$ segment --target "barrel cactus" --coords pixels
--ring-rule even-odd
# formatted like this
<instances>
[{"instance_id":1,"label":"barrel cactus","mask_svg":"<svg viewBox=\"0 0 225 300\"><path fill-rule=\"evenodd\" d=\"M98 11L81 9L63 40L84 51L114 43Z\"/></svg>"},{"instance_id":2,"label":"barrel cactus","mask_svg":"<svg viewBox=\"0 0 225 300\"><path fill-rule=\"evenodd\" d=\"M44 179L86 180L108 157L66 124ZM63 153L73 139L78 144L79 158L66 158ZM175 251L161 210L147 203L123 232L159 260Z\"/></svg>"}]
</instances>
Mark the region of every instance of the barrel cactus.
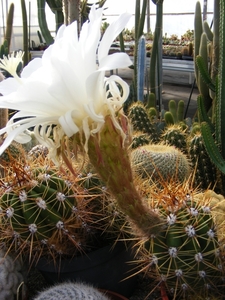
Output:
<instances>
[{"instance_id":1,"label":"barrel cactus","mask_svg":"<svg viewBox=\"0 0 225 300\"><path fill-rule=\"evenodd\" d=\"M189 177L191 171L189 162L186 156L179 150L171 146L163 145L157 144L159 145L146 145L139 147L131 152L131 161L133 168L134 172L139 175L143 178L151 178L152 181L157 182L169 182L172 178L182 182Z\"/></svg>"},{"instance_id":2,"label":"barrel cactus","mask_svg":"<svg viewBox=\"0 0 225 300\"><path fill-rule=\"evenodd\" d=\"M62 283L49 288L47 290L43 291L37 296L33 299L36 300L56 300L54 299L63 300L69 300L73 299L80 300L88 300L92 299L99 300L109 300L109 299L104 293L99 291L95 288L87 284L81 283L73 283L68 282L66 283Z\"/></svg>"},{"instance_id":3,"label":"barrel cactus","mask_svg":"<svg viewBox=\"0 0 225 300\"><path fill-rule=\"evenodd\" d=\"M84 241L90 233L88 223L87 216L82 214L82 210L71 185L65 178L61 177L56 173L42 169L36 169L28 171L24 170L23 179L17 177L17 185L15 182L7 188L1 197L1 214L2 218L1 231L1 238L5 244L12 243L18 252L26 252L30 254L35 249L39 254L47 251L64 254L68 254L72 251L74 254L80 248ZM8 237L6 234L8 231Z\"/></svg>"},{"instance_id":4,"label":"barrel cactus","mask_svg":"<svg viewBox=\"0 0 225 300\"><path fill-rule=\"evenodd\" d=\"M206 299L211 295L219 294L222 286L224 286L224 269L223 240L217 233L219 228L224 227L224 218L221 222L215 221L216 210L214 210L210 201L210 197L204 197L204 194L194 191L187 181L185 184L179 185L175 183L167 186L162 190L153 190L149 191L146 203L155 209L161 217L167 220L164 230L157 235L153 235L150 239L143 239L142 243L141 257L140 261L143 261L143 268L149 276L155 280L162 289L166 289L167 293L171 295L172 299L197 299L196 297L201 295Z\"/></svg>"}]
</instances>

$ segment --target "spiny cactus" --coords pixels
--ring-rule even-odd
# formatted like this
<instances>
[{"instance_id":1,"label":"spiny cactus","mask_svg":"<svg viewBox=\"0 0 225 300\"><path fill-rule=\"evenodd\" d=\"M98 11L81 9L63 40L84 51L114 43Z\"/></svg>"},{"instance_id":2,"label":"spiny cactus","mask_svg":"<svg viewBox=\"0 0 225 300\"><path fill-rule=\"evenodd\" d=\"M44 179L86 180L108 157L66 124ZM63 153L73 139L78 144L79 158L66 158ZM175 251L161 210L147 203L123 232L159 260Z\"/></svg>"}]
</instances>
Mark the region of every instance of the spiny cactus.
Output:
<instances>
[{"instance_id":1,"label":"spiny cactus","mask_svg":"<svg viewBox=\"0 0 225 300\"><path fill-rule=\"evenodd\" d=\"M82 283L62 283L49 288L44 291L40 292L40 294L33 299L36 300L56 300L54 299L63 300L70 300L74 299L79 300L88 300L92 299L97 300L109 300L109 298L95 288L89 285Z\"/></svg>"},{"instance_id":2,"label":"spiny cactus","mask_svg":"<svg viewBox=\"0 0 225 300\"><path fill-rule=\"evenodd\" d=\"M184 101L182 100L179 101L178 104L174 101L176 100L170 100L168 104L169 108L169 111L165 113L165 115L164 117L167 124L167 125L171 125L177 123L184 122ZM172 115L171 116L168 121L168 114ZM167 113L167 117L166 115Z\"/></svg>"},{"instance_id":3,"label":"spiny cactus","mask_svg":"<svg viewBox=\"0 0 225 300\"><path fill-rule=\"evenodd\" d=\"M27 161L17 164L14 160L14 164L10 163L11 169L10 174L1 180L1 196L0 200L1 214L1 225L0 223L1 241L9 248L13 247L17 254L28 254L31 259L36 256L38 257L47 253L53 256L62 255L69 255L79 253L96 246L91 243L92 239L95 234L96 219L101 220L103 217L100 206L98 212L93 212L94 208L91 202L96 196L80 187L79 178L73 180L73 185L70 177L64 173L61 173L50 164L49 168L44 167L42 168L35 167ZM104 224L101 224L100 230L104 231ZM101 206L105 205L104 198L102 198ZM98 197L102 197L99 192Z\"/></svg>"},{"instance_id":4,"label":"spiny cactus","mask_svg":"<svg viewBox=\"0 0 225 300\"><path fill-rule=\"evenodd\" d=\"M138 148L140 146L146 145L150 143L151 141L148 135L144 133L138 132L134 132L134 134L132 136L132 143L131 145L132 149Z\"/></svg>"},{"instance_id":5,"label":"spiny cactus","mask_svg":"<svg viewBox=\"0 0 225 300\"><path fill-rule=\"evenodd\" d=\"M161 181L169 182L171 179L181 181L181 182L188 178L190 174L190 166L189 162L187 158L181 151L170 146L162 145L144 145L146 146L139 147L131 152L131 161L134 172L141 176L144 178L148 178L154 182L163 182Z\"/></svg>"},{"instance_id":6,"label":"spiny cactus","mask_svg":"<svg viewBox=\"0 0 225 300\"><path fill-rule=\"evenodd\" d=\"M201 134L200 130L188 137L188 151L190 159L195 170L195 185L200 187L203 189L208 189L209 187L218 189L214 186L214 185L217 180L216 175L216 169L214 165L212 163L205 148L202 135Z\"/></svg>"},{"instance_id":7,"label":"spiny cactus","mask_svg":"<svg viewBox=\"0 0 225 300\"><path fill-rule=\"evenodd\" d=\"M26 280L26 274L23 262L19 259L10 254L6 253L8 252L3 249L0 249L0 299L3 300L14 300L17 294L18 295L21 288L21 292L23 299L24 299L26 291L24 284Z\"/></svg>"},{"instance_id":8,"label":"spiny cactus","mask_svg":"<svg viewBox=\"0 0 225 300\"><path fill-rule=\"evenodd\" d=\"M138 101L144 102L144 94L145 76L145 71L146 67L145 63L146 57L146 52L145 37L143 36L141 36L138 43L138 47L137 64L137 97Z\"/></svg>"},{"instance_id":9,"label":"spiny cactus","mask_svg":"<svg viewBox=\"0 0 225 300\"><path fill-rule=\"evenodd\" d=\"M166 127L164 131L161 136L163 141L167 144L175 147L182 151L182 152L187 153L187 143L186 139L187 135L186 131L179 125L172 125L167 127Z\"/></svg>"},{"instance_id":10,"label":"spiny cactus","mask_svg":"<svg viewBox=\"0 0 225 300\"><path fill-rule=\"evenodd\" d=\"M149 135L149 139L153 142L159 141L158 140L158 135L156 131L156 127L152 124L150 119L144 106L142 102L139 101L135 103L129 108L129 112L128 116L131 121L132 126L135 131L140 131Z\"/></svg>"},{"instance_id":11,"label":"spiny cactus","mask_svg":"<svg viewBox=\"0 0 225 300\"><path fill-rule=\"evenodd\" d=\"M219 227L224 229L224 218L222 223L214 222L213 209L209 199L203 196L193 189L191 185L187 182L181 185L174 182L160 190L146 189L145 194L148 194L146 201L150 206L155 208L159 215L167 220L167 224L162 232L158 235L139 242L139 250L142 246L141 256L140 260L143 264L143 269L154 281L154 285L158 285L166 288L167 292L171 295L171 299L196 299L197 294L206 297L210 297L210 295L223 294L222 286L224 285L224 266L223 245L224 241L220 240L217 234Z\"/></svg>"}]
</instances>

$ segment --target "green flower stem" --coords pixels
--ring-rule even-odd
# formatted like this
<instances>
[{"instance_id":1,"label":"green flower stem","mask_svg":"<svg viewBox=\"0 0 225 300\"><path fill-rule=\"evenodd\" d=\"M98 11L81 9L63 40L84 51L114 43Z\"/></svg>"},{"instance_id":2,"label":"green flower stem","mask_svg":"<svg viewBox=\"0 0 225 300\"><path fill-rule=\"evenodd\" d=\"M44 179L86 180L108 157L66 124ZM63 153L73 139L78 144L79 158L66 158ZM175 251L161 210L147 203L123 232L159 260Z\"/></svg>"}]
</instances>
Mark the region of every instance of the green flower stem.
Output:
<instances>
[{"instance_id":1,"label":"green flower stem","mask_svg":"<svg viewBox=\"0 0 225 300\"><path fill-rule=\"evenodd\" d=\"M159 232L162 226L162 221L159 216L144 205L140 196L135 187L134 183L130 161L127 149L123 144L123 139L120 132L114 125L110 116L106 116L104 128L101 131L99 138L94 137L90 137L88 144L88 152L89 158L94 167L115 197L122 211L128 215L133 222L144 235L150 236Z\"/></svg>"}]
</instances>

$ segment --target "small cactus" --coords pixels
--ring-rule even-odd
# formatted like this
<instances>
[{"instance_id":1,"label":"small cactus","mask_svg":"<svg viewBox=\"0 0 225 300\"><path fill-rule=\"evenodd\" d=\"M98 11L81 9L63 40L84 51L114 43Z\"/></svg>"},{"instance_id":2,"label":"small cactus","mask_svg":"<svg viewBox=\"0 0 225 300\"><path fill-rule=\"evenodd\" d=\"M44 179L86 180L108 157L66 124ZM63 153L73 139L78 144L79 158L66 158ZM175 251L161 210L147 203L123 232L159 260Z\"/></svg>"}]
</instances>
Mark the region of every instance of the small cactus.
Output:
<instances>
[{"instance_id":1,"label":"small cactus","mask_svg":"<svg viewBox=\"0 0 225 300\"><path fill-rule=\"evenodd\" d=\"M178 125L174 124L176 125L171 125L165 128L164 132L162 134L162 140L167 144L171 146L174 146L180 150L185 153L187 153L187 146L186 137L187 135L184 129L179 125Z\"/></svg>"},{"instance_id":2,"label":"small cactus","mask_svg":"<svg viewBox=\"0 0 225 300\"><path fill-rule=\"evenodd\" d=\"M36 300L70 300L74 299L75 300L88 300L92 299L97 300L109 300L109 298L95 288L89 285L82 283L74 283L71 282L67 283L62 283L49 288L44 291L40 292L40 294L33 299Z\"/></svg>"},{"instance_id":3,"label":"small cactus","mask_svg":"<svg viewBox=\"0 0 225 300\"><path fill-rule=\"evenodd\" d=\"M0 299L3 300L14 300L20 289L21 287L23 297L25 297L26 290L24 288L24 282L26 278L25 268L23 266L23 261L15 257L11 254L10 255L3 249L1 249L0 252Z\"/></svg>"},{"instance_id":4,"label":"small cactus","mask_svg":"<svg viewBox=\"0 0 225 300\"><path fill-rule=\"evenodd\" d=\"M133 167L133 171L144 178L148 178L155 182L160 182L162 181L169 182L172 178L182 182L187 179L190 174L190 166L189 162L187 158L181 151L170 146L162 145L144 145L146 146L139 147L131 152L131 162Z\"/></svg>"},{"instance_id":5,"label":"small cactus","mask_svg":"<svg viewBox=\"0 0 225 300\"><path fill-rule=\"evenodd\" d=\"M140 146L146 145L150 143L151 142L147 134L141 133L142 132L137 132L133 134L132 139L132 143L131 145L132 149L138 148Z\"/></svg>"},{"instance_id":6,"label":"small cactus","mask_svg":"<svg viewBox=\"0 0 225 300\"><path fill-rule=\"evenodd\" d=\"M139 101L135 103L129 108L129 112L128 116L131 121L132 126L135 131L140 131L144 133L148 134L151 141L154 142L158 141L158 136L157 134L155 125L151 123L151 121L149 117L146 109L144 105Z\"/></svg>"}]
</instances>

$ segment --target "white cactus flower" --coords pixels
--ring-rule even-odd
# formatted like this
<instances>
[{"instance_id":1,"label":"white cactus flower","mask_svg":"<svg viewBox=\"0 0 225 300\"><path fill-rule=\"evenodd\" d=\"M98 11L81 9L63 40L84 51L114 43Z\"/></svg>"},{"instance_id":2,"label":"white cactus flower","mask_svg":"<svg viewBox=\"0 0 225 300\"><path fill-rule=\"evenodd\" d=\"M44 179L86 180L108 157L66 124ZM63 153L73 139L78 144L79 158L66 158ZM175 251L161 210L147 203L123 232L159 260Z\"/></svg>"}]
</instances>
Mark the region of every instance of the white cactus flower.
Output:
<instances>
[{"instance_id":1,"label":"white cactus flower","mask_svg":"<svg viewBox=\"0 0 225 300\"><path fill-rule=\"evenodd\" d=\"M0 149L1 155L14 139L20 143L27 143L31 138L26 132L27 128L34 127L35 138L43 145L49 147L49 155L56 163L58 162L57 151L65 135L71 137L77 133L84 135L84 147L87 152L87 143L90 136L99 132L104 124L106 115L110 115L116 128L122 130L115 116L116 112L121 108L129 93L129 87L120 77L113 75L106 79L104 71L131 66L132 62L127 54L121 52L108 55L111 44L124 28L132 15L126 13L122 14L116 21L110 24L101 40L100 30L102 22L103 8L98 8L94 5L90 9L89 20L83 24L79 38L77 32L77 21L67 26L62 25L58 31L54 44L44 51L43 57L32 60L23 70L20 78L14 72L13 77L3 80L0 84L0 91L3 95L0 100L0 108L7 108L19 111L9 120L5 128L0 130L0 135L7 133L7 137ZM1 63L8 71L12 57L8 57L9 62L4 59Z\"/></svg>"}]
</instances>

